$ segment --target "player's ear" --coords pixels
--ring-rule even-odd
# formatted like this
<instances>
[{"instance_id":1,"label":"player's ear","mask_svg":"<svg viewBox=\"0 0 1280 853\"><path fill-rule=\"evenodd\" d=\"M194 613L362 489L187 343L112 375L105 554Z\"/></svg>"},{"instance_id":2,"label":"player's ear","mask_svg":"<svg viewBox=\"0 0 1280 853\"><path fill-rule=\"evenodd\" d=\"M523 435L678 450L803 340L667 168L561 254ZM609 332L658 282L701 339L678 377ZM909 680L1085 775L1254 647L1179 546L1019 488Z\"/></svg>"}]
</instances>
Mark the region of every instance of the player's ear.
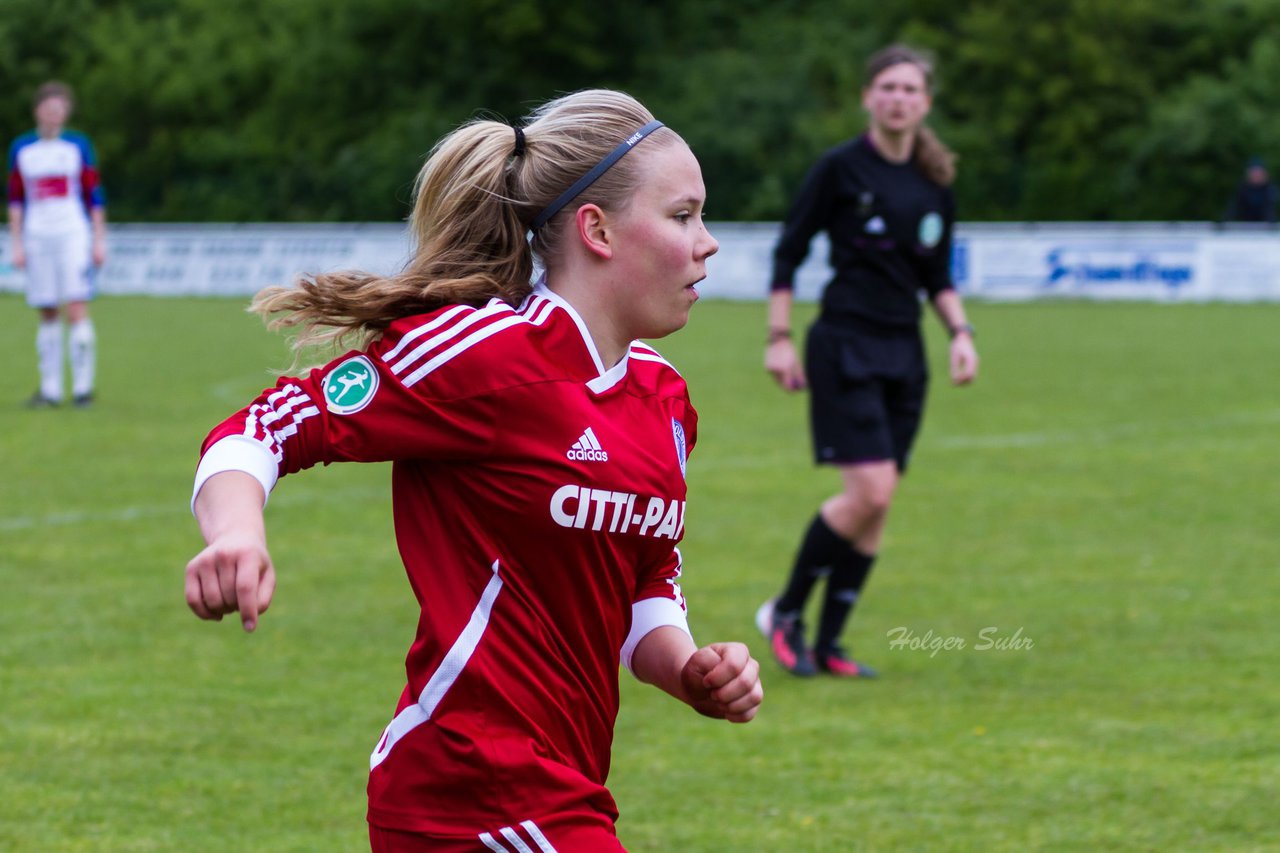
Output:
<instances>
[{"instance_id":1,"label":"player's ear","mask_svg":"<svg viewBox=\"0 0 1280 853\"><path fill-rule=\"evenodd\" d=\"M595 204L583 204L575 213L575 224L578 237L589 252L603 259L611 259L614 250L606 224L607 217L603 210Z\"/></svg>"}]
</instances>

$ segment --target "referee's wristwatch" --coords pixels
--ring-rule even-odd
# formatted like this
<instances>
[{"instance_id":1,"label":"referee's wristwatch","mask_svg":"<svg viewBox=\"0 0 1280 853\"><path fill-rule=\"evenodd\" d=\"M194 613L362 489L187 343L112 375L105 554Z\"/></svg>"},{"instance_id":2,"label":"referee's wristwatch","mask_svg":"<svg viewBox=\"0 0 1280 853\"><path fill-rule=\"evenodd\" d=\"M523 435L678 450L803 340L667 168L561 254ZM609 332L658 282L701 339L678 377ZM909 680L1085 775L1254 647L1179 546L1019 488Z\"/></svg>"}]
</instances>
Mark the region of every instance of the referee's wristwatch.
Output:
<instances>
[{"instance_id":1,"label":"referee's wristwatch","mask_svg":"<svg viewBox=\"0 0 1280 853\"><path fill-rule=\"evenodd\" d=\"M976 337L976 332L973 326L967 322L950 328L950 338L954 340L959 335L962 333L967 333L971 339Z\"/></svg>"}]
</instances>

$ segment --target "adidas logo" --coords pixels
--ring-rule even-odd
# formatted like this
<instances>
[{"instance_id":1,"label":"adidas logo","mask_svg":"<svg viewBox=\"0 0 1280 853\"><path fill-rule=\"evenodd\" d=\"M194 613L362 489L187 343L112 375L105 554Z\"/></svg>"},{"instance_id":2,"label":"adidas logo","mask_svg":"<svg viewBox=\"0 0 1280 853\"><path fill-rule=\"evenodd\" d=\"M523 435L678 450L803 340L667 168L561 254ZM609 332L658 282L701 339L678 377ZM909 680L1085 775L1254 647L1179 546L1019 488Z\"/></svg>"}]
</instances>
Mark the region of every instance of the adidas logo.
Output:
<instances>
[{"instance_id":1,"label":"adidas logo","mask_svg":"<svg viewBox=\"0 0 1280 853\"><path fill-rule=\"evenodd\" d=\"M581 436L566 453L566 457L571 460L601 462L608 461L608 454L602 448L592 429L588 427Z\"/></svg>"}]
</instances>

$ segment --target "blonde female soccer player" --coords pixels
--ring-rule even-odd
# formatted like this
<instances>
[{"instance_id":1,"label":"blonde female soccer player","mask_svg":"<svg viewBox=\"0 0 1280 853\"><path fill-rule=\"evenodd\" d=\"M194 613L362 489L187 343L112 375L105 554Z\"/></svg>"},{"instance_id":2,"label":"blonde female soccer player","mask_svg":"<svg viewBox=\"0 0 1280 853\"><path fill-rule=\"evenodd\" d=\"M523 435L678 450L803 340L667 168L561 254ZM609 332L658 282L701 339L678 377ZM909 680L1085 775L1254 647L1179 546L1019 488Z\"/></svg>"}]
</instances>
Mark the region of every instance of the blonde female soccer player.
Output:
<instances>
[{"instance_id":1,"label":"blonde female soccer player","mask_svg":"<svg viewBox=\"0 0 1280 853\"><path fill-rule=\"evenodd\" d=\"M438 143L418 177L412 222L417 252L398 276L326 275L261 294L257 307L305 330L302 344L331 333L353 332L364 344L305 376L285 378L210 433L197 474L193 507L208 545L186 567L186 595L193 612L208 620L236 612L251 631L271 601L276 578L263 531L263 503L279 478L320 462L391 460L395 535L422 616L406 660L408 683L370 758L368 819L374 851L605 851L621 849L613 825L618 811L605 785L619 697L618 663L704 714L740 723L752 719L762 698L757 665L741 642L696 646L687 627L681 584L686 459L697 438L697 419L680 374L640 338L661 338L684 326L717 243L702 222L705 192L698 162L680 137L627 95L596 89L553 100L516 128L493 121L470 122ZM531 286L535 255L546 273Z\"/></svg>"}]
</instances>

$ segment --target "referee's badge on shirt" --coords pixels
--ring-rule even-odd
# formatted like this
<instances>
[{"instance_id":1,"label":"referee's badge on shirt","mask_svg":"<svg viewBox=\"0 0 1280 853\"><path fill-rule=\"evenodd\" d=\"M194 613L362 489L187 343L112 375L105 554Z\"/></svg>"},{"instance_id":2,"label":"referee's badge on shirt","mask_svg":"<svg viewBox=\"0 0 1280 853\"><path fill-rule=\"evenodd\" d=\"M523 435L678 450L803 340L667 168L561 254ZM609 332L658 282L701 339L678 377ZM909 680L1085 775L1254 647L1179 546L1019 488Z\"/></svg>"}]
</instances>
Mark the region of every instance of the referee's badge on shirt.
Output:
<instances>
[{"instance_id":1,"label":"referee's badge on shirt","mask_svg":"<svg viewBox=\"0 0 1280 853\"><path fill-rule=\"evenodd\" d=\"M672 417L672 422L673 434L678 462L680 466L682 477L687 477L686 472L687 449L684 429L682 424L676 419Z\"/></svg>"},{"instance_id":2,"label":"referee's badge on shirt","mask_svg":"<svg viewBox=\"0 0 1280 853\"><path fill-rule=\"evenodd\" d=\"M942 238L944 231L944 222L940 214L936 212L930 212L921 219L919 224L918 237L920 244L929 249L936 247Z\"/></svg>"}]
</instances>

